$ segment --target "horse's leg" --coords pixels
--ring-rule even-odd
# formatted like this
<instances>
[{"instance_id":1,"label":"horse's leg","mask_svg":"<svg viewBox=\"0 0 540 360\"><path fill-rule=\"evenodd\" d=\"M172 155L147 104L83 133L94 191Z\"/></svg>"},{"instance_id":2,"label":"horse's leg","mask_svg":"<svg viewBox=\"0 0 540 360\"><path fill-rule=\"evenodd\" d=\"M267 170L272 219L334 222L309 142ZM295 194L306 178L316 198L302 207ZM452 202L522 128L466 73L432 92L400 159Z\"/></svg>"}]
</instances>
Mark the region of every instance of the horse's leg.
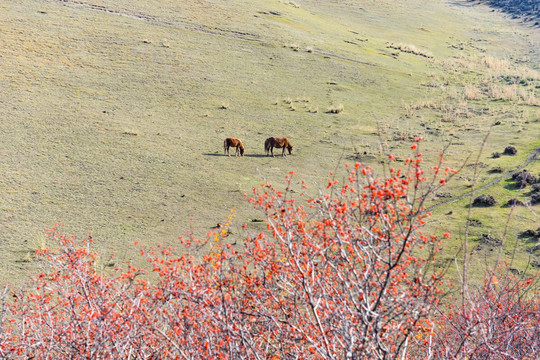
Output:
<instances>
[{"instance_id":1,"label":"horse's leg","mask_svg":"<svg viewBox=\"0 0 540 360\"><path fill-rule=\"evenodd\" d=\"M271 145L270 149L272 156L273 158L274 156L273 150L274 146L272 145Z\"/></svg>"},{"instance_id":2,"label":"horse's leg","mask_svg":"<svg viewBox=\"0 0 540 360\"><path fill-rule=\"evenodd\" d=\"M236 147L235 153L235 157L238 157L239 155L239 147Z\"/></svg>"}]
</instances>

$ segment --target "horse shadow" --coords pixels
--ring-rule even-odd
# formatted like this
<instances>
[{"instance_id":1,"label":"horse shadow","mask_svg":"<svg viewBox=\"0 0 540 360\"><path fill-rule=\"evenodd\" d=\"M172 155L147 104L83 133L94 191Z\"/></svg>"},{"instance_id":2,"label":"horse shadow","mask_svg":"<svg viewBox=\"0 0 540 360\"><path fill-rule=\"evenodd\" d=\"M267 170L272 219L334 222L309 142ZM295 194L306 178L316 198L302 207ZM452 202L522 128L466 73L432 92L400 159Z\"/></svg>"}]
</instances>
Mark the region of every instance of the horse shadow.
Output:
<instances>
[{"instance_id":1,"label":"horse shadow","mask_svg":"<svg viewBox=\"0 0 540 360\"><path fill-rule=\"evenodd\" d=\"M243 157L259 158L270 157L264 154L244 154ZM228 155L219 153L203 153L204 156L208 156L221 157L223 156L228 157ZM231 157L234 157L232 154Z\"/></svg>"},{"instance_id":2,"label":"horse shadow","mask_svg":"<svg viewBox=\"0 0 540 360\"><path fill-rule=\"evenodd\" d=\"M264 154L244 154L244 157L248 157L259 158L270 157Z\"/></svg>"}]
</instances>

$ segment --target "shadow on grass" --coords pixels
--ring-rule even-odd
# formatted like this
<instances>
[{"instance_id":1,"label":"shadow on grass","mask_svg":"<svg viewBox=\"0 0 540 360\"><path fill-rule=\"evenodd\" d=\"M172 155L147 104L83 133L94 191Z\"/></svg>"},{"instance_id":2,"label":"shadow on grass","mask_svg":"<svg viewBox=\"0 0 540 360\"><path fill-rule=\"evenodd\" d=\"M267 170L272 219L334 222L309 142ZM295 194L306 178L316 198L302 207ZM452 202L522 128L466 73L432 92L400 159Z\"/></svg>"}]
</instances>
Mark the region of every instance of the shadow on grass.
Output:
<instances>
[{"instance_id":1,"label":"shadow on grass","mask_svg":"<svg viewBox=\"0 0 540 360\"><path fill-rule=\"evenodd\" d=\"M491 208L498 206L499 207L503 207L499 204L496 203L492 205L474 204L466 204L464 205L464 209L468 209L470 208L474 209Z\"/></svg>"},{"instance_id":2,"label":"shadow on grass","mask_svg":"<svg viewBox=\"0 0 540 360\"><path fill-rule=\"evenodd\" d=\"M518 182L510 178L504 180L505 184L503 186L505 189L510 190L521 190L526 186L524 186Z\"/></svg>"},{"instance_id":3,"label":"shadow on grass","mask_svg":"<svg viewBox=\"0 0 540 360\"><path fill-rule=\"evenodd\" d=\"M267 157L267 155L261 154L244 154L243 158L244 157L260 158ZM228 155L226 155L218 153L203 153L204 156L224 157L228 157ZM236 157L233 155L229 156L232 157Z\"/></svg>"}]
</instances>

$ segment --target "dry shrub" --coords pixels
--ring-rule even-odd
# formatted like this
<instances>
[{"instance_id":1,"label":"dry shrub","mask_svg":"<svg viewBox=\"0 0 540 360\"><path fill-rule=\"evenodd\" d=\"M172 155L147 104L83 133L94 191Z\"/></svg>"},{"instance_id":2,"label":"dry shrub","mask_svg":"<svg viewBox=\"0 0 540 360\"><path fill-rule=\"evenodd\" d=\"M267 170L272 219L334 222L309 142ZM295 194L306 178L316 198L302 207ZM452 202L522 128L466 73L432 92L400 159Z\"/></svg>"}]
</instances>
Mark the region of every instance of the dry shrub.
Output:
<instances>
[{"instance_id":1,"label":"dry shrub","mask_svg":"<svg viewBox=\"0 0 540 360\"><path fill-rule=\"evenodd\" d=\"M412 114L416 111L427 109L436 111L442 114L442 122L451 122L458 118L469 118L473 115L470 110L469 105L466 100L461 99L461 100L455 103L444 101L427 100L413 105L405 106L406 114L408 116L407 114Z\"/></svg>"},{"instance_id":2,"label":"dry shrub","mask_svg":"<svg viewBox=\"0 0 540 360\"><path fill-rule=\"evenodd\" d=\"M512 268L508 265L503 264L485 274L483 284L464 294L462 300L448 301L444 304L436 334L428 342L433 345L428 347L430 357L436 359L533 359L539 350L540 329L538 325L540 318L540 311L538 295L537 279L518 277L512 274Z\"/></svg>"},{"instance_id":3,"label":"dry shrub","mask_svg":"<svg viewBox=\"0 0 540 360\"><path fill-rule=\"evenodd\" d=\"M452 116L453 114L449 112L446 112L442 114L441 121L444 122L452 122L456 119Z\"/></svg>"},{"instance_id":4,"label":"dry shrub","mask_svg":"<svg viewBox=\"0 0 540 360\"><path fill-rule=\"evenodd\" d=\"M497 77L506 76L514 77L516 80L521 79L525 79L536 80L540 79L538 72L534 70L527 67L514 64L507 60L502 59L498 59L490 56L484 56L480 61L480 65L488 68L490 74Z\"/></svg>"},{"instance_id":5,"label":"dry shrub","mask_svg":"<svg viewBox=\"0 0 540 360\"><path fill-rule=\"evenodd\" d=\"M495 78L508 77L514 79L515 84L523 80L527 80L531 81L540 80L540 74L535 70L523 65L515 64L506 59L502 59L487 55L481 56L482 57L476 56L464 57L462 56L443 62L444 67L452 70L473 71L486 74L491 78Z\"/></svg>"},{"instance_id":6,"label":"dry shrub","mask_svg":"<svg viewBox=\"0 0 540 360\"><path fill-rule=\"evenodd\" d=\"M285 4L290 5L296 8L301 8L299 7L301 6L296 3L292 1L285 2L287 3Z\"/></svg>"},{"instance_id":7,"label":"dry shrub","mask_svg":"<svg viewBox=\"0 0 540 360\"><path fill-rule=\"evenodd\" d=\"M520 90L519 88L519 96L520 98L522 103L531 106L540 106L540 99L537 95L533 89L525 89L521 88Z\"/></svg>"},{"instance_id":8,"label":"dry shrub","mask_svg":"<svg viewBox=\"0 0 540 360\"><path fill-rule=\"evenodd\" d=\"M413 45L409 45L400 43L396 44L392 43L389 43L386 47L398 50L402 52L409 53L416 55L422 56L428 58L432 58L434 57L432 53L426 50L422 50L417 48Z\"/></svg>"},{"instance_id":9,"label":"dry shrub","mask_svg":"<svg viewBox=\"0 0 540 360\"><path fill-rule=\"evenodd\" d=\"M415 106L413 105L404 104L405 116L408 118L412 118L414 116L415 112Z\"/></svg>"},{"instance_id":10,"label":"dry shrub","mask_svg":"<svg viewBox=\"0 0 540 360\"><path fill-rule=\"evenodd\" d=\"M509 100L513 101L518 99L517 92L517 85L509 85L489 84L487 91L488 96L492 99Z\"/></svg>"},{"instance_id":11,"label":"dry shrub","mask_svg":"<svg viewBox=\"0 0 540 360\"><path fill-rule=\"evenodd\" d=\"M479 100L482 98L482 94L481 90L477 87L469 83L465 85L464 90L464 98L467 100Z\"/></svg>"},{"instance_id":12,"label":"dry shrub","mask_svg":"<svg viewBox=\"0 0 540 360\"><path fill-rule=\"evenodd\" d=\"M480 59L480 65L492 71L494 75L499 76L503 74L507 74L511 68L511 64L508 60L500 59L490 56L485 56Z\"/></svg>"},{"instance_id":13,"label":"dry shrub","mask_svg":"<svg viewBox=\"0 0 540 360\"><path fill-rule=\"evenodd\" d=\"M340 105L331 105L331 106L327 108L327 113L337 114L342 112L344 111L344 107L343 104L338 104Z\"/></svg>"}]
</instances>

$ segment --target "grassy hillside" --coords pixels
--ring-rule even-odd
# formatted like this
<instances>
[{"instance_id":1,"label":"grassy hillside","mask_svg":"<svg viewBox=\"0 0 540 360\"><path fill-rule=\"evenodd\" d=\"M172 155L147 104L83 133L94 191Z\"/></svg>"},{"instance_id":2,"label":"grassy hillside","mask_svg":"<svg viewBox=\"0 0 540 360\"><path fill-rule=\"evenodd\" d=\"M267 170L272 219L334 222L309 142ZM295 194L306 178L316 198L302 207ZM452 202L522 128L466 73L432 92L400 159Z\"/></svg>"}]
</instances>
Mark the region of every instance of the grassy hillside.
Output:
<instances>
[{"instance_id":1,"label":"grassy hillside","mask_svg":"<svg viewBox=\"0 0 540 360\"><path fill-rule=\"evenodd\" d=\"M175 244L177 237L192 228L199 237L235 209L235 224L248 223L249 229L262 230L265 224L249 221L259 218L241 196L265 180L279 184L290 169L297 173L297 180L305 179L315 193L326 185L328 174L343 163L360 160L377 168L390 152L403 161L414 136L423 136L426 157L436 159L436 150L449 143L448 164L458 168L468 156L475 158L491 125L496 123L480 158L479 186L495 181L501 174L488 171L500 166L502 174L520 167L540 144L540 34L528 25L466 1L323 1L233 0L174 1L94 0L69 1L24 0L0 3L0 58L2 64L0 82L0 168L0 212L2 281L18 282L28 272L33 252L47 243L42 231L59 221L65 224L65 231L83 236L90 231L105 259L115 251L118 264L133 257L135 240L146 246L159 243ZM483 233L502 238L508 209L503 205L518 192L502 178L484 191L496 195L498 206L474 211L473 217L481 224L471 229L476 242ZM444 254L451 260L460 246L467 213L467 199L436 207L437 221L429 225L434 233L450 230L456 235ZM537 226L539 206L517 208L507 231L509 255L516 244L522 269L529 259L526 248L533 245L517 235L523 230ZM286 136L294 144L294 156L270 158L264 155L263 142L269 136ZM438 199L445 202L471 191L474 167L466 165L459 177ZM230 136L243 140L247 155L241 158L223 156L223 139ZM511 145L517 148L516 156L491 157ZM540 173L540 164L532 161L527 167L535 174ZM483 249L478 257L480 264L492 251ZM344 111L328 113L333 107Z\"/></svg>"}]
</instances>

